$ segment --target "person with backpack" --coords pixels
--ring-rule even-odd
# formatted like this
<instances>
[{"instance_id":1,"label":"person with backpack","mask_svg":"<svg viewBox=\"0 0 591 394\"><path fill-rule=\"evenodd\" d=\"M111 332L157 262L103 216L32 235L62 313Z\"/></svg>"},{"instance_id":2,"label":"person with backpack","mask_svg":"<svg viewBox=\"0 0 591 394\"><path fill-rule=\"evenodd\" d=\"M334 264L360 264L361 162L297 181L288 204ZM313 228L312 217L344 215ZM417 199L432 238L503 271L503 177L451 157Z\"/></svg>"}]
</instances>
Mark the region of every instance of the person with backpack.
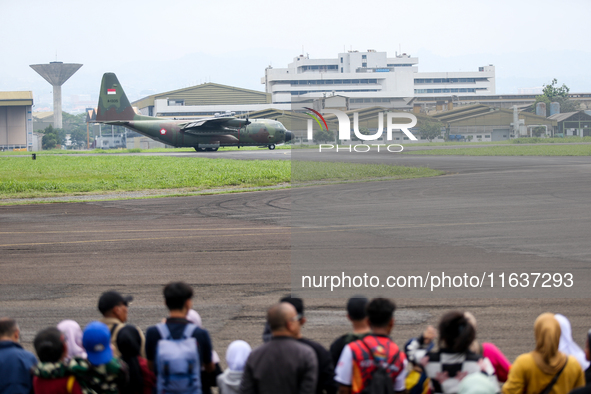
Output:
<instances>
[{"instance_id":1,"label":"person with backpack","mask_svg":"<svg viewBox=\"0 0 591 394\"><path fill-rule=\"evenodd\" d=\"M189 322L186 318L188 312L192 307L193 288L184 282L173 282L166 285L163 291L166 305L169 310L169 316L165 322L148 328L146 335L146 344L145 348L149 368L156 373L156 389L159 394L172 392L176 393L197 394L202 394L201 365L205 366L205 371L210 372L216 368L212 362L212 346L209 333L205 330Z\"/></svg>"},{"instance_id":2,"label":"person with backpack","mask_svg":"<svg viewBox=\"0 0 591 394\"><path fill-rule=\"evenodd\" d=\"M583 387L585 383L584 373L577 359L573 356L567 356L559 350L559 345L561 333L560 324L552 313L543 313L535 320L534 327L536 346L534 351L518 356L510 369L508 379L502 388L503 394L565 394L576 388Z\"/></svg>"},{"instance_id":3,"label":"person with backpack","mask_svg":"<svg viewBox=\"0 0 591 394\"><path fill-rule=\"evenodd\" d=\"M133 296L122 296L118 291L107 291L102 294L98 302L98 308L103 317L99 320L103 323L106 324L109 329L111 336L111 344L113 347L115 357L120 357L121 355L117 345L117 338L120 330L124 327L128 326L127 322L128 318L128 311L129 305L133 300ZM145 357L144 351L145 343L145 339L142 331L138 328L132 325L128 325L137 331L141 339L141 345L142 357Z\"/></svg>"},{"instance_id":4,"label":"person with backpack","mask_svg":"<svg viewBox=\"0 0 591 394\"><path fill-rule=\"evenodd\" d=\"M371 333L363 338L350 343L344 347L337 364L335 380L340 384L339 394L378 393L405 392L405 379L407 371L407 360L405 355L389 337L394 327L395 322L394 318L395 304L390 300L383 298L372 299L367 308L367 312Z\"/></svg>"},{"instance_id":5,"label":"person with backpack","mask_svg":"<svg viewBox=\"0 0 591 394\"><path fill-rule=\"evenodd\" d=\"M347 312L347 318L351 323L353 331L345 334L336 339L330 346L330 351L333 364L337 363L344 347L348 344L356 340L361 339L370 333L370 328L367 319L366 307L369 301L367 298L360 296L356 297L353 297L348 300L346 308Z\"/></svg>"}]
</instances>

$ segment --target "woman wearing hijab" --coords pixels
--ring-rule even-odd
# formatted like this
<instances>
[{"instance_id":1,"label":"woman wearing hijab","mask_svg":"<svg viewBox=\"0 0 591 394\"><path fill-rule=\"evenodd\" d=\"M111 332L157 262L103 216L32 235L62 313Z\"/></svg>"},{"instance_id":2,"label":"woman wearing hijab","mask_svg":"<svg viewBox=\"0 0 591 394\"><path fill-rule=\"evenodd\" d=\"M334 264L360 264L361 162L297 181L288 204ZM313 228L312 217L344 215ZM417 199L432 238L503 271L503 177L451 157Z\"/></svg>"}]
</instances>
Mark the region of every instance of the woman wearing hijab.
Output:
<instances>
[{"instance_id":1,"label":"woman wearing hijab","mask_svg":"<svg viewBox=\"0 0 591 394\"><path fill-rule=\"evenodd\" d=\"M142 340L137 330L131 326L126 326L120 329L117 338L117 346L121 354L121 358L128 365L129 371L129 381L125 387L120 388L120 393L133 394L151 394L156 380L154 373L148 367L146 359L140 356Z\"/></svg>"},{"instance_id":2,"label":"woman wearing hijab","mask_svg":"<svg viewBox=\"0 0 591 394\"><path fill-rule=\"evenodd\" d=\"M534 331L536 343L536 347L534 351L519 356L511 367L508 378L502 389L503 394L550 394L568 394L572 389L584 386L584 376L581 368L575 357L566 355L558 350L561 333L560 325L552 313L544 313L537 318L534 324Z\"/></svg>"},{"instance_id":3,"label":"woman wearing hijab","mask_svg":"<svg viewBox=\"0 0 591 394\"><path fill-rule=\"evenodd\" d=\"M251 352L251 348L249 344L242 340L238 340L231 343L226 352L226 360L228 367L222 374L217 377L217 383L220 394L238 394L245 364Z\"/></svg>"},{"instance_id":4,"label":"woman wearing hijab","mask_svg":"<svg viewBox=\"0 0 591 394\"><path fill-rule=\"evenodd\" d=\"M584 352L575 342L572 337L572 330L571 325L568 319L563 315L559 314L555 314L554 317L558 321L560 325L561 333L559 344L559 351L567 355L571 355L575 357L581 366L584 371L588 369L590 364L587 360Z\"/></svg>"},{"instance_id":5,"label":"woman wearing hijab","mask_svg":"<svg viewBox=\"0 0 591 394\"><path fill-rule=\"evenodd\" d=\"M221 368L219 364L220 360L218 355L216 351L212 349L212 362L214 363L215 369L211 372L206 372L204 367L202 365L201 372L202 394L211 394L211 387L217 386L216 379L222 372ZM186 315L186 319L191 323L195 325L200 328L202 328L202 321L201 317L198 312L191 308Z\"/></svg>"},{"instance_id":6,"label":"woman wearing hijab","mask_svg":"<svg viewBox=\"0 0 591 394\"><path fill-rule=\"evenodd\" d=\"M503 353L492 343L484 342L486 343L480 343L475 339L470 346L470 350L475 353L481 355L489 360L493 366L496 375L499 382L506 382L511 365ZM465 316L472 326L477 330L476 320L473 314L469 312L465 312Z\"/></svg>"},{"instance_id":7,"label":"woman wearing hijab","mask_svg":"<svg viewBox=\"0 0 591 394\"><path fill-rule=\"evenodd\" d=\"M63 320L57 325L57 329L62 332L65 338L67 345L68 350L67 361L76 357L87 359L87 355L82 345L82 332L81 328L77 322L72 320Z\"/></svg>"}]
</instances>

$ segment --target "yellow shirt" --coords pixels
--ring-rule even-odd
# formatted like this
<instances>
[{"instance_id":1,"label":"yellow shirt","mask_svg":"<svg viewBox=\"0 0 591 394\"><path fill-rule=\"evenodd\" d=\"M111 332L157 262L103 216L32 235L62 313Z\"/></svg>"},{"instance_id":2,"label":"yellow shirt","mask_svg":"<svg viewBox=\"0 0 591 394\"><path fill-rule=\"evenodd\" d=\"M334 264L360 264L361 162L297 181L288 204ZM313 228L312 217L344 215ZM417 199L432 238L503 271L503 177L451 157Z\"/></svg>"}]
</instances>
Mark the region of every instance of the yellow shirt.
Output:
<instances>
[{"instance_id":1,"label":"yellow shirt","mask_svg":"<svg viewBox=\"0 0 591 394\"><path fill-rule=\"evenodd\" d=\"M511 367L507 381L502 388L502 394L540 394L544 389L552 380L555 376L542 372L536 364L530 352L519 356ZM549 394L567 394L575 388L581 387L585 385L584 373L580 365L573 356L568 356L568 361L560 376L552 388Z\"/></svg>"}]
</instances>

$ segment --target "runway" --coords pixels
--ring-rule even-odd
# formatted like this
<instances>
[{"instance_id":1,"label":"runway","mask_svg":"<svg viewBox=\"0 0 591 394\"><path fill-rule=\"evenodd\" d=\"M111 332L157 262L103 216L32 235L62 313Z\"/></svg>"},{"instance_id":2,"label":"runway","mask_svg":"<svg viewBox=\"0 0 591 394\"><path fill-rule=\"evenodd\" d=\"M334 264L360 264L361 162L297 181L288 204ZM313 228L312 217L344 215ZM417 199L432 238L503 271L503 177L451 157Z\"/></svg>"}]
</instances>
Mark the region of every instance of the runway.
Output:
<instances>
[{"instance_id":1,"label":"runway","mask_svg":"<svg viewBox=\"0 0 591 394\"><path fill-rule=\"evenodd\" d=\"M112 288L136 297L130 309L130 321L143 328L156 323L166 314L161 295L162 285L172 280L184 280L196 287L195 305L221 356L232 339L245 339L255 346L260 343L266 307L290 291L293 237L318 252L326 240L334 241L333 248L345 247L333 231L314 233L305 226L351 226L351 220L335 219L330 213L353 212L352 217L381 225L380 230L355 228L365 242L376 233L391 240L387 247L397 251L397 262L412 267L434 262L448 270L476 263L474 270L494 267L505 270L562 267L576 273L574 288L551 292L545 299L528 292L448 298L384 290L384 295L395 298L399 308L393 337L400 346L427 324L436 324L444 310L467 309L477 315L479 339L496 343L511 359L533 348L533 321L542 312L562 313L571 319L574 337L582 346L591 322L587 308L591 236L589 192L591 164L585 157L474 157L391 155L352 155L327 156L327 160L366 162L384 162L446 170L448 175L432 178L335 185L239 194L137 200L0 207L0 314L17 318L27 347L37 330L66 318L74 318L82 325L100 316L95 305L101 292ZM348 330L343 309L345 298L305 298L309 311L305 335L328 345L336 336ZM244 154L240 158L290 157L278 151ZM338 204L327 204L335 195L340 197ZM306 212L304 221L293 212ZM331 260L319 253L316 261ZM354 243L346 250L353 255ZM309 201L322 202L309 207Z\"/></svg>"}]
</instances>

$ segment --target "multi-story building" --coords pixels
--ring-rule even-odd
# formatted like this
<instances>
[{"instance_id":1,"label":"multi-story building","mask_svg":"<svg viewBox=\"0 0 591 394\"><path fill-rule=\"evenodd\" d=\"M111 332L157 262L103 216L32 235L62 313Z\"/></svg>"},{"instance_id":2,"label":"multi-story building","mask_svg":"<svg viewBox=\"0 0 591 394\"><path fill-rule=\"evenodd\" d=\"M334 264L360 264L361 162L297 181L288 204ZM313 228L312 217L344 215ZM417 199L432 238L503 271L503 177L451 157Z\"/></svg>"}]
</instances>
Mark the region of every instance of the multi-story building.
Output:
<instances>
[{"instance_id":1,"label":"multi-story building","mask_svg":"<svg viewBox=\"0 0 591 394\"><path fill-rule=\"evenodd\" d=\"M365 52L352 51L341 53L334 59L311 59L307 56L300 55L286 68L267 68L261 82L265 84L266 92L272 94L272 103L282 104L291 102L296 99L307 98L315 98L337 94L348 97L351 107L381 106L386 107L408 107L408 98L425 96L434 97L448 97L452 95L484 95L495 94L495 69L493 65L480 67L478 71L468 72L434 72L422 73L418 71L418 58L403 53L394 57L387 57L387 53L369 50Z\"/></svg>"}]
</instances>

